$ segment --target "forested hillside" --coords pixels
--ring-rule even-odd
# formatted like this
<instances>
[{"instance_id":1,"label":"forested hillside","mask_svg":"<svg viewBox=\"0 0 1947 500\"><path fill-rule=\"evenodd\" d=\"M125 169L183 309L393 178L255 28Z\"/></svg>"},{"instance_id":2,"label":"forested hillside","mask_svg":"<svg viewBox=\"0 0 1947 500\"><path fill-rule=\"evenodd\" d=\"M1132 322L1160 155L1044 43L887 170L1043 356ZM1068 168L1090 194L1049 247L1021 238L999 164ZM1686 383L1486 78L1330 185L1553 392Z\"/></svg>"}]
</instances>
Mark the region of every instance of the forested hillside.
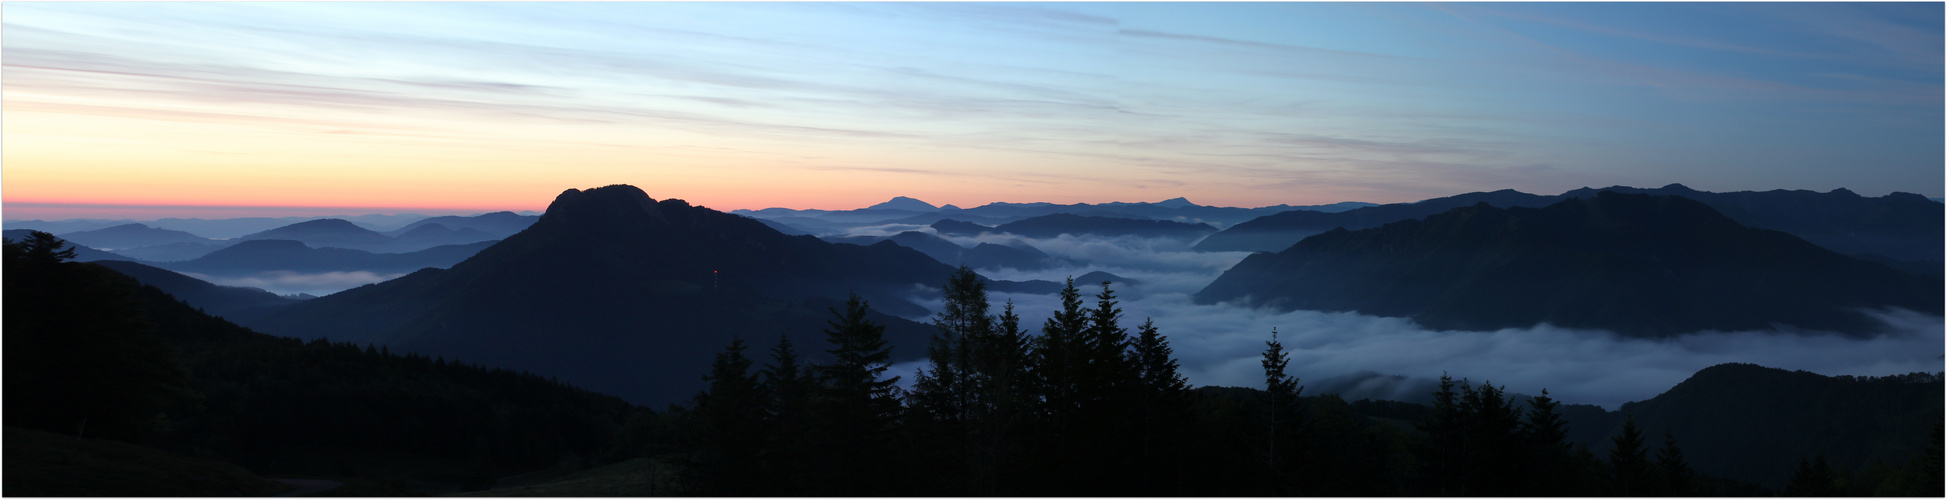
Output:
<instances>
[{"instance_id":1,"label":"forested hillside","mask_svg":"<svg viewBox=\"0 0 1947 500\"><path fill-rule=\"evenodd\" d=\"M260 334L199 312L155 288L95 264L71 262L63 242L41 233L25 241L7 243L5 266L6 425L66 435L150 445L185 456L219 459L265 475L319 475L394 485L376 492L393 494L488 486L496 478L572 460L595 460L611 452L614 432L634 409L618 398L595 394L527 374L322 340L308 342ZM8 466L38 461L39 455L17 456L9 451ZM66 494L89 494L84 490L64 490Z\"/></svg>"},{"instance_id":2,"label":"forested hillside","mask_svg":"<svg viewBox=\"0 0 1947 500\"><path fill-rule=\"evenodd\" d=\"M764 353L736 335L699 374L707 389L661 413L534 376L368 346L269 337L195 311L167 294L97 265L71 262L60 241L42 233L6 247L6 287L6 296L7 424L58 435L144 444L168 453L144 459L180 470L223 471L227 461L253 474L328 477L348 483L335 493L399 495L474 490L550 477L569 478L520 490L612 495L1077 496L1689 496L1786 494L1935 496L1942 493L1939 374L1860 379L1732 365L1709 368L1663 395L1610 412L1569 411L1541 387L1537 398L1517 397L1489 381L1443 378L1430 406L1307 394L1283 342L1267 334L1261 387L1188 387L1165 332L1124 315L1112 284L1087 297L1071 279L1061 291L1062 308L1036 326L1007 303L990 304L984 280L965 267L948 277L926 365L903 391L884 328L859 297L831 309L819 342L778 341ZM166 478L85 486L114 468L61 462L81 447L35 437L34 446L9 447L8 471L31 470L62 494L93 495L133 488L215 495L270 488L233 472L210 472L198 490ZM587 490L590 484L624 485L618 489Z\"/></svg>"}]
</instances>

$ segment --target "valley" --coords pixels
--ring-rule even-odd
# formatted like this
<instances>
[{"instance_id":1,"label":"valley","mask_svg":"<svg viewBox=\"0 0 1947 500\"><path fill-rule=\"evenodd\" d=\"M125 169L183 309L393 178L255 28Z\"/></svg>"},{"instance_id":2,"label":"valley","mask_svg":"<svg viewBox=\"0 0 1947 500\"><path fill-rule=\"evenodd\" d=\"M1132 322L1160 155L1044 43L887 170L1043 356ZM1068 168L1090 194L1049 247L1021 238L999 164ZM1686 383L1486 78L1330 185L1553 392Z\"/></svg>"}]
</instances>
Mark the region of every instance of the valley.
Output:
<instances>
[{"instance_id":1,"label":"valley","mask_svg":"<svg viewBox=\"0 0 1947 500\"><path fill-rule=\"evenodd\" d=\"M1940 337L1939 277L1846 256L1778 231L1750 229L1688 198L1608 190L1528 209L1513 201L1505 210L1485 201L1355 232L1334 227L1275 254L1200 249L1223 231L1260 222L1185 223L1196 204L1086 206L1089 215L964 216L994 225L907 213L920 206L865 208L872 215L780 213L768 221L718 212L620 185L564 192L542 217L499 227L498 239L458 247L440 260L409 260L447 246L391 254L328 245L405 249L382 234L333 218L264 231L197 259L156 264L76 253L206 312L266 334L328 344L529 374L621 399L641 409L692 407L720 384L703 377L732 338L750 346L753 358L791 342L813 366L833 360L820 350L848 293L870 305L863 319L884 328L884 373L909 395L924 392L939 359L927 360L955 296L938 288L958 265L974 272L991 308L1009 307L1027 333L1063 316L1062 286L1070 278L1082 299L1113 289L1124 325L1147 321L1168 336L1181 377L1200 391L1261 385L1261 346L1277 331L1300 381L1365 418L1422 421L1444 374L1504 387L1516 409L1544 390L1563 406L1571 442L1603 454L1625 414L1651 429L1718 437L1730 431L1693 426L1745 416L1692 417L1694 402L1668 403L1684 387L1731 364L1837 375L1900 376L1913 383L1938 385ZM404 273L398 277L313 298L214 284L194 272L214 270ZM1721 453L1735 446L1705 439L1688 449L1695 464L1711 476L1771 488L1797 448L1781 448L1764 467ZM1853 469L1901 457L1829 443L1812 446ZM183 243L187 234L117 226L124 246ZM1615 283L1576 284L1593 276L1662 278L1654 287L1699 295L1682 296ZM817 218L830 233L793 236L776 228L788 218ZM1902 433L1925 432L1926 404L1903 412ZM1710 303L1710 297L1753 298L1766 305L1818 300L1774 309ZM1475 301L1406 306L1366 304L1363 299ZM1428 266L1422 275L1388 269L1389 261ZM393 231L401 235L444 225L430 219ZM1521 295L1554 287L1609 293ZM1767 382L1738 382L1712 390L1753 390ZM1820 283L1815 289L1779 288L1795 278ZM1132 206L1159 212L1164 219L1138 219ZM1888 401L1923 402L1927 397L1888 395ZM32 236L9 226L9 239ZM1483 233L1508 226L1529 232ZM1829 421L1876 416L1820 416Z\"/></svg>"}]
</instances>

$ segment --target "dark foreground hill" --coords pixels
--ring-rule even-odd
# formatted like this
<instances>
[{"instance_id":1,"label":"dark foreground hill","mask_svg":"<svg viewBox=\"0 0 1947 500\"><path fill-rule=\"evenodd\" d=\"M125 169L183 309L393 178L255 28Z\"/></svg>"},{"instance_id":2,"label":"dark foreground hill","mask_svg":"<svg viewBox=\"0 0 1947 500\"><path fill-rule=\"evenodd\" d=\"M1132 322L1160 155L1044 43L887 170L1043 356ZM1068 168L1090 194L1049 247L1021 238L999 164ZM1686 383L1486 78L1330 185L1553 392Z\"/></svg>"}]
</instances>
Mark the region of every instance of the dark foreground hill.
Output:
<instances>
[{"instance_id":1,"label":"dark foreground hill","mask_svg":"<svg viewBox=\"0 0 1947 500\"><path fill-rule=\"evenodd\" d=\"M535 372L643 404L660 405L687 399L699 390L713 354L737 336L761 350L784 334L800 346L821 346L829 310L853 291L869 298L878 311L896 307L915 285L938 286L953 270L913 250L888 242L865 246L826 243L812 236L786 236L754 220L672 200L655 201L632 185L563 192L535 225L446 270L424 270L387 282L358 288L295 305L252 325L268 332L310 339L327 337ZM931 329L896 317L877 315L900 359L917 359Z\"/></svg>"},{"instance_id":2,"label":"dark foreground hill","mask_svg":"<svg viewBox=\"0 0 1947 500\"><path fill-rule=\"evenodd\" d=\"M1833 466L1848 469L1856 476L1865 474L1876 462L1895 466L1940 445L1935 430L1943 420L1943 383L1939 374L1920 373L1886 377L1826 376L1809 372L1734 363L1709 367L1652 399L1623 404L1618 411L1571 421L1570 441L1583 443L1602 457L1615 447L1611 437L1620 432L1625 416L1632 416L1649 444L1659 447L1665 430L1679 438L1687 460L1701 473L1783 489L1800 460L1813 460L1822 454ZM1896 491L1853 491L1847 495L1904 495Z\"/></svg>"},{"instance_id":3,"label":"dark foreground hill","mask_svg":"<svg viewBox=\"0 0 1947 500\"><path fill-rule=\"evenodd\" d=\"M108 252L70 242L69 247L76 251L75 261L85 262L107 260L119 260L126 261L135 260L130 257ZM25 241L34 230L28 229L11 229L0 233L0 237L15 241Z\"/></svg>"},{"instance_id":4,"label":"dark foreground hill","mask_svg":"<svg viewBox=\"0 0 1947 500\"><path fill-rule=\"evenodd\" d=\"M134 497L164 497L271 496L291 490L291 486L255 476L237 465L214 460L190 458L147 447L113 441L85 439L43 431L6 427L5 432L5 475L9 477L0 493L14 497L78 497L101 496Z\"/></svg>"},{"instance_id":5,"label":"dark foreground hill","mask_svg":"<svg viewBox=\"0 0 1947 500\"><path fill-rule=\"evenodd\" d=\"M369 491L384 495L452 491L465 484L488 485L495 478L609 452L614 431L633 409L620 399L590 393L539 377L426 356L396 355L376 347L274 337L257 333L194 309L174 297L100 264L62 262L51 253L9 244L5 265L5 419L7 423L7 494L79 496L258 495L276 492L258 489L242 470L198 458L234 463L255 474L324 477L386 485ZM156 447L169 454L87 443L107 440ZM15 434L15 427L52 432L73 443Z\"/></svg>"},{"instance_id":6,"label":"dark foreground hill","mask_svg":"<svg viewBox=\"0 0 1947 500\"><path fill-rule=\"evenodd\" d=\"M1288 309L1358 312L1371 315L1405 317L1435 329L1485 330L1527 327L1545 322L1559 327L1608 329L1630 336L1658 337L1705 330L1753 330L1786 327L1868 334L1881 325L1861 311L1896 307L1936 315L1941 313L1941 282L1831 252L1784 233L1744 227L1698 202L1682 198L1604 193L1585 199L1572 199L1539 209L1500 209L1483 204L1361 231L1337 230L1311 237L1280 253L1251 255L1195 295L1199 302L1239 301Z\"/></svg>"},{"instance_id":7,"label":"dark foreground hill","mask_svg":"<svg viewBox=\"0 0 1947 500\"><path fill-rule=\"evenodd\" d=\"M299 299L281 296L259 288L215 285L211 283L168 270L134 262L122 261L97 261L99 265L109 268L135 279L146 285L155 287L211 315L236 321L258 317L275 309L299 302Z\"/></svg>"}]
</instances>

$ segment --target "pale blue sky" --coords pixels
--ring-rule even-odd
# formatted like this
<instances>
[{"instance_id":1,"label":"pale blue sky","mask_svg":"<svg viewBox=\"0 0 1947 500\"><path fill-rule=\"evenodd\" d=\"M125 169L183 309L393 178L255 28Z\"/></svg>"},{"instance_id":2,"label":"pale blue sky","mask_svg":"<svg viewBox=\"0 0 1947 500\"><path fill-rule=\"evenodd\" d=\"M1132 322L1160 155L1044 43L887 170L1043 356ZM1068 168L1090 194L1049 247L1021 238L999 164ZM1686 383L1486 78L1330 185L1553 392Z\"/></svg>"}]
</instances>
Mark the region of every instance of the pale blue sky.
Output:
<instances>
[{"instance_id":1,"label":"pale blue sky","mask_svg":"<svg viewBox=\"0 0 1947 500\"><path fill-rule=\"evenodd\" d=\"M1897 189L1939 198L1943 191L1942 3L1868 4L865 3L7 3L3 5L8 197L12 200L109 202L136 192L180 192L184 198L150 197L143 204L263 204L224 193L305 188L312 204L406 206L393 199L416 194L458 207L533 209L562 189L625 181L718 208L853 208L901 194L942 203L1154 201L1182 195L1203 204L1248 206L1346 201L1399 202L1502 187L1549 194L1583 186L1683 184L1711 191L1848 188L1875 197ZM145 152L117 158L87 145L106 142Z\"/></svg>"}]
</instances>

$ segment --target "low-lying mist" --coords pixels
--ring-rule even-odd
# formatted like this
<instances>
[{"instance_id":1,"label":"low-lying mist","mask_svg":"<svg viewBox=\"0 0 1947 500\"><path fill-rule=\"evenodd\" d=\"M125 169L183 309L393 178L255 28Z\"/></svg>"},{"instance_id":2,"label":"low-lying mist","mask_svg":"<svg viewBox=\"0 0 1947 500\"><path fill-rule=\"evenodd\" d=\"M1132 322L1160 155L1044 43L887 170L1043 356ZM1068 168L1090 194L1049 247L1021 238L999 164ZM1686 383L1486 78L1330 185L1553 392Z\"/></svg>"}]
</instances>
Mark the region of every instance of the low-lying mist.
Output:
<instances>
[{"instance_id":1,"label":"low-lying mist","mask_svg":"<svg viewBox=\"0 0 1947 500\"><path fill-rule=\"evenodd\" d=\"M213 276L190 273L185 274L219 285L260 288L280 295L305 294L322 296L368 284L382 282L402 276L406 273L377 273L366 271L303 273L288 271L270 271L243 276Z\"/></svg>"},{"instance_id":2,"label":"low-lying mist","mask_svg":"<svg viewBox=\"0 0 1947 500\"><path fill-rule=\"evenodd\" d=\"M1405 319L1368 316L1348 312L1282 311L1229 304L1199 305L1190 296L1247 255L1241 252L1211 253L1189 251L1190 242L1166 239L1077 237L1065 235L1058 239L1020 239L1050 254L1091 265L1048 270L978 269L984 276L1001 280L1061 279L1100 270L1137 281L1138 285L1114 284L1124 315L1123 326L1132 330L1149 317L1167 337L1192 385L1259 387L1264 384L1260 357L1274 327L1292 359L1290 369L1313 396L1326 389L1350 400L1369 398L1423 402L1442 373L1478 384L1486 380L1511 392L1538 394L1543 388L1560 401L1609 407L1656 396L1703 368L1732 361L1831 375L1876 375L1942 371L1943 318L1896 310L1867 312L1887 325L1889 332L1869 339L1817 332L1786 333L1765 331L1702 332L1659 340L1625 338L1606 331L1558 328L1550 325L1482 332L1427 330ZM1025 327L1035 334L1060 303L1054 295L990 293L996 315L1004 302L1013 301ZM957 243L997 242L1015 237L986 235L977 238L947 237ZM1077 283L1092 308L1100 283ZM897 367L894 373L910 378L918 364ZM939 298L914 300L938 311Z\"/></svg>"}]
</instances>

